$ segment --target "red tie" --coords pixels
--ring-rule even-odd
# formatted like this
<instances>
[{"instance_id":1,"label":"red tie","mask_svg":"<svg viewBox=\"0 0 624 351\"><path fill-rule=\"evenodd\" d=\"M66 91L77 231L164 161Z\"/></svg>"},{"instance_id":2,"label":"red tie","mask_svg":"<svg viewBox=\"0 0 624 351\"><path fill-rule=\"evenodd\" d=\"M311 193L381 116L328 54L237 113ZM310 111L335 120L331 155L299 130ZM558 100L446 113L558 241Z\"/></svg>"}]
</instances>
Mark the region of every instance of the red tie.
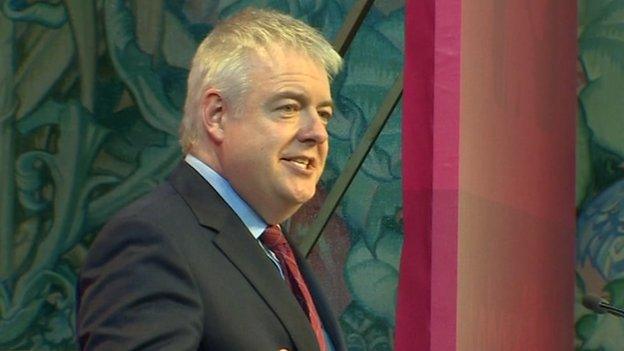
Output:
<instances>
[{"instance_id":1,"label":"red tie","mask_svg":"<svg viewBox=\"0 0 624 351\"><path fill-rule=\"evenodd\" d=\"M310 321L320 347L320 351L326 351L327 349L320 319L314 304L312 297L301 273L291 248L279 227L274 225L270 225L265 230L261 237L261 241L274 253L279 260L283 271L295 296L306 313Z\"/></svg>"}]
</instances>

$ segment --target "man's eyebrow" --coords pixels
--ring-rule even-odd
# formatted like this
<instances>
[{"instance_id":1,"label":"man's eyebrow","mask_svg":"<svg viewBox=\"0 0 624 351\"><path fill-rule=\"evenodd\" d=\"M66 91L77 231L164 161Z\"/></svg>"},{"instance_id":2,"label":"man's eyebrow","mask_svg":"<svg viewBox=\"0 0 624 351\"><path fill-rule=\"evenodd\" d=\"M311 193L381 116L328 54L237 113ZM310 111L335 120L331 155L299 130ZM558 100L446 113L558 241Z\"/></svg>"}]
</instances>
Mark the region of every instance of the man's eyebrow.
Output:
<instances>
[{"instance_id":1,"label":"man's eyebrow","mask_svg":"<svg viewBox=\"0 0 624 351\"><path fill-rule=\"evenodd\" d=\"M317 106L320 107L329 107L333 109L334 109L334 104L332 100L327 100L322 102Z\"/></svg>"},{"instance_id":2,"label":"man's eyebrow","mask_svg":"<svg viewBox=\"0 0 624 351\"><path fill-rule=\"evenodd\" d=\"M290 90L286 90L277 93L270 101L276 101L285 98L289 99L293 99L307 103L310 100L308 95L301 92ZM318 104L317 107L329 107L334 108L334 104L332 100L325 100Z\"/></svg>"}]
</instances>

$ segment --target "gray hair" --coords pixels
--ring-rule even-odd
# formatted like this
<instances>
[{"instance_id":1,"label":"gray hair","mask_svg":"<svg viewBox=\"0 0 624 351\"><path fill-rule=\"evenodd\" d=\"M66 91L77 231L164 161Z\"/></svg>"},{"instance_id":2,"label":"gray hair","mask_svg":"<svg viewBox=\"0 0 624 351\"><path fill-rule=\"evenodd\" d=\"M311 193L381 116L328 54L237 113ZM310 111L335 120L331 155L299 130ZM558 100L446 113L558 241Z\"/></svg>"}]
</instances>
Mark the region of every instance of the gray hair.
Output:
<instances>
[{"instance_id":1,"label":"gray hair","mask_svg":"<svg viewBox=\"0 0 624 351\"><path fill-rule=\"evenodd\" d=\"M337 74L342 65L342 59L320 32L301 21L284 14L272 10L246 9L218 24L199 46L193 59L188 81L184 113L180 128L180 144L186 154L199 139L202 128L200 115L203 95L209 87L217 87L227 99L239 98L248 91L249 85L247 68L250 55L275 45L285 48L298 50L306 55L313 61L323 66L330 79Z\"/></svg>"}]
</instances>

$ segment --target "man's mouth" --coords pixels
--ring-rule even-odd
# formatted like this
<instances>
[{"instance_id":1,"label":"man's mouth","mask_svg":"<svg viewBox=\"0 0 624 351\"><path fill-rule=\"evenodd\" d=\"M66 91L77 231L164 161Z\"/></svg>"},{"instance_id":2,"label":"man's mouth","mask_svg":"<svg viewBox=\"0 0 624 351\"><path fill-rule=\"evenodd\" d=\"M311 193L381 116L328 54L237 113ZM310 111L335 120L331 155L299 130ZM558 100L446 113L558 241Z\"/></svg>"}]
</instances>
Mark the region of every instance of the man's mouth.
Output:
<instances>
[{"instance_id":1,"label":"man's mouth","mask_svg":"<svg viewBox=\"0 0 624 351\"><path fill-rule=\"evenodd\" d=\"M313 169L314 167L314 160L310 158L302 156L299 156L295 157L291 157L283 158L282 160L286 161L291 165L297 169L305 171L309 171Z\"/></svg>"}]
</instances>

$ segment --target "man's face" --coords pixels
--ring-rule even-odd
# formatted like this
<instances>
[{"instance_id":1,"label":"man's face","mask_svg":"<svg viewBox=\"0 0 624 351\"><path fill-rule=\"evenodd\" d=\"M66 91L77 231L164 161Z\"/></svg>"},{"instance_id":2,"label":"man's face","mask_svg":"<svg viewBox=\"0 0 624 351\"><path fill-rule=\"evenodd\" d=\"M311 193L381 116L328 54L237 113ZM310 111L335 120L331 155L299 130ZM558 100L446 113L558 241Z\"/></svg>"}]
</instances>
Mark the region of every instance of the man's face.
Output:
<instances>
[{"instance_id":1,"label":"man's face","mask_svg":"<svg viewBox=\"0 0 624 351\"><path fill-rule=\"evenodd\" d=\"M237 99L242 105L238 109L230 107L223 123L223 142L219 151L223 175L240 195L267 221L281 221L286 218L275 218L274 213L288 212L288 217L314 195L316 185L323 171L328 151L327 123L333 113L329 83L325 70L307 57L292 50L277 48L259 56L250 67L248 94Z\"/></svg>"}]
</instances>

